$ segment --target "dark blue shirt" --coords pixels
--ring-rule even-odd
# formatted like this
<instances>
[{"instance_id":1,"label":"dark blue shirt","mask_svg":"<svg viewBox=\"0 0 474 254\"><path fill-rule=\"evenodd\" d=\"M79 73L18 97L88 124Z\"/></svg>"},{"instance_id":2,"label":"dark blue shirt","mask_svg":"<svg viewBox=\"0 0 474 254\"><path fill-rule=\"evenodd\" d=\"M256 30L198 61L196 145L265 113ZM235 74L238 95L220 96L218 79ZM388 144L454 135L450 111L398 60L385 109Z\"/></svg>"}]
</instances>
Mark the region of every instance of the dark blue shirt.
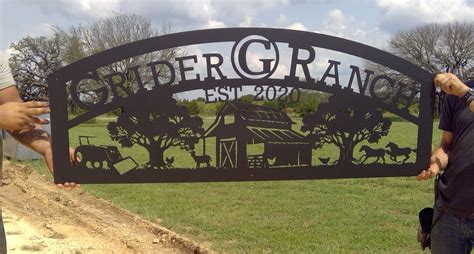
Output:
<instances>
[{"instance_id":1,"label":"dark blue shirt","mask_svg":"<svg viewBox=\"0 0 474 254\"><path fill-rule=\"evenodd\" d=\"M453 138L448 165L443 174L439 186L439 200L442 207L450 208L451 211L458 211L462 214L472 214L474 217L474 112L471 112L467 106L463 103L458 96L448 95L443 104L439 126L441 130L452 132ZM465 82L469 87L474 88L474 80Z\"/></svg>"}]
</instances>

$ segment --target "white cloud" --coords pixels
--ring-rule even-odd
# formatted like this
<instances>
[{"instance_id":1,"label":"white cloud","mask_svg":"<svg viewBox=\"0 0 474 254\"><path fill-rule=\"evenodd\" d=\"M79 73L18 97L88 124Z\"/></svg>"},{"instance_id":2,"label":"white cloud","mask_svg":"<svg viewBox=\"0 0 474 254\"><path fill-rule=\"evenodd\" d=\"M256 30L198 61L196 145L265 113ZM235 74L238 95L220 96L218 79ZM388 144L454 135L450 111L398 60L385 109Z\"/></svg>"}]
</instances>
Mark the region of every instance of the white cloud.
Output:
<instances>
[{"instance_id":1,"label":"white cloud","mask_svg":"<svg viewBox=\"0 0 474 254\"><path fill-rule=\"evenodd\" d=\"M308 31L309 29L301 23L298 22L296 23L291 24L285 27L288 29L297 30L305 31Z\"/></svg>"},{"instance_id":2,"label":"white cloud","mask_svg":"<svg viewBox=\"0 0 474 254\"><path fill-rule=\"evenodd\" d=\"M392 32L407 28L424 23L443 23L464 20L474 20L474 5L464 0L451 0L447 1L437 0L433 1L423 0L377 0L377 6L383 11L383 17L381 23L381 27L385 30Z\"/></svg>"},{"instance_id":3,"label":"white cloud","mask_svg":"<svg viewBox=\"0 0 474 254\"><path fill-rule=\"evenodd\" d=\"M204 0L185 1L165 0L158 1L142 0L131 1L125 0L107 0L103 1L93 0L57 0L55 1L49 1L41 2L40 8L49 14L57 13L61 13L67 16L81 16L91 18L100 18L112 15L118 12L135 13L144 15L153 18L161 18L173 23L180 25L195 25L197 28L207 24L213 24L212 20L218 20L235 26L252 20L259 10L270 8L278 4L288 4L288 0L265 0L261 1L243 0L238 2L230 1ZM32 4L39 4L37 1L29 0L25 0Z\"/></svg>"},{"instance_id":4,"label":"white cloud","mask_svg":"<svg viewBox=\"0 0 474 254\"><path fill-rule=\"evenodd\" d=\"M108 0L104 1L88 0L74 0L71 2L78 1L79 1L80 7L80 11L81 11L87 14L92 17L105 17L110 15L115 11L119 11L120 1L118 0ZM67 0L70 1L72 0ZM77 11L79 10L74 10Z\"/></svg>"},{"instance_id":5,"label":"white cloud","mask_svg":"<svg viewBox=\"0 0 474 254\"><path fill-rule=\"evenodd\" d=\"M31 31L27 33L29 35L33 37L42 36L49 36L54 34L53 25L48 23L39 23L38 25L31 27Z\"/></svg>"},{"instance_id":6,"label":"white cloud","mask_svg":"<svg viewBox=\"0 0 474 254\"><path fill-rule=\"evenodd\" d=\"M277 26L284 26L288 24L288 20L287 16L280 14L276 21Z\"/></svg>"},{"instance_id":7,"label":"white cloud","mask_svg":"<svg viewBox=\"0 0 474 254\"><path fill-rule=\"evenodd\" d=\"M11 48L8 48L3 50L0 49L0 57L3 57L7 59L14 53L15 53L19 52Z\"/></svg>"},{"instance_id":8,"label":"white cloud","mask_svg":"<svg viewBox=\"0 0 474 254\"><path fill-rule=\"evenodd\" d=\"M280 14L276 20L275 21L275 26L287 29L305 31L309 31L309 30L303 23L299 22L290 23L287 16Z\"/></svg>"},{"instance_id":9,"label":"white cloud","mask_svg":"<svg viewBox=\"0 0 474 254\"><path fill-rule=\"evenodd\" d=\"M377 27L368 27L353 16L344 14L340 9L333 9L328 12L324 19L323 25L321 29L315 32L327 34L363 43L374 47L383 48L386 44L386 43L390 35L382 31Z\"/></svg>"},{"instance_id":10,"label":"white cloud","mask_svg":"<svg viewBox=\"0 0 474 254\"><path fill-rule=\"evenodd\" d=\"M226 1L212 0L211 3L214 9L219 11L215 11L213 18L223 21L230 26L238 26L241 24L249 24L259 12L265 12L265 10L281 4L285 5L289 3L288 0L262 0L258 1L252 0Z\"/></svg>"},{"instance_id":11,"label":"white cloud","mask_svg":"<svg viewBox=\"0 0 474 254\"><path fill-rule=\"evenodd\" d=\"M275 72L272 76L272 78L276 78L283 79L285 76L289 75L289 68L284 64L280 63L277 68ZM295 73L299 76L301 76L303 75L299 69L299 72Z\"/></svg>"},{"instance_id":12,"label":"white cloud","mask_svg":"<svg viewBox=\"0 0 474 254\"><path fill-rule=\"evenodd\" d=\"M207 27L205 28L225 28L226 26L224 22L220 21L213 20L209 20L208 23Z\"/></svg>"},{"instance_id":13,"label":"white cloud","mask_svg":"<svg viewBox=\"0 0 474 254\"><path fill-rule=\"evenodd\" d=\"M323 18L324 22L320 30L317 32L347 39L358 42L378 48L384 49L389 38L389 34L381 30L377 27L368 27L353 16L346 14L339 9L332 9ZM319 76L320 74L321 76L329 65L328 62L329 59L340 61L341 65L339 69L340 80L341 84L347 84L349 72L349 65L363 66L364 63L361 58L351 56L346 54L333 51L330 50L318 49L316 53L316 59L313 65Z\"/></svg>"},{"instance_id":14,"label":"white cloud","mask_svg":"<svg viewBox=\"0 0 474 254\"><path fill-rule=\"evenodd\" d=\"M273 7L277 5L284 5L291 4L289 0L263 0L257 1L251 0L231 1L209 0L162 0L158 1L148 0L136 0L134 1L126 0L58 0L50 1L20 0L25 4L38 6L44 14L49 16L58 15L81 21L89 21L114 15L116 13L134 13L148 17L153 21L157 23L161 23L165 22L171 24L179 30L183 28L187 30L191 29L200 28L222 27L223 23L229 26L249 26L259 12Z\"/></svg>"},{"instance_id":15,"label":"white cloud","mask_svg":"<svg viewBox=\"0 0 474 254\"><path fill-rule=\"evenodd\" d=\"M249 27L251 25L253 18L249 16L246 16L244 20L245 21L242 21L239 25L239 27Z\"/></svg>"},{"instance_id":16,"label":"white cloud","mask_svg":"<svg viewBox=\"0 0 474 254\"><path fill-rule=\"evenodd\" d=\"M346 23L351 22L351 23L355 21L356 20L352 17L345 17L341 10L337 9L332 9L334 10L330 10L325 19L323 23L323 31L328 34L340 37L343 37L348 36L346 27Z\"/></svg>"},{"instance_id":17,"label":"white cloud","mask_svg":"<svg viewBox=\"0 0 474 254\"><path fill-rule=\"evenodd\" d=\"M111 15L115 12L120 12L120 8L121 0L107 0L103 1L85 0L66 0L44 1L27 0L21 1L30 5L38 5L41 10L46 14L51 15L61 15L69 18L84 19L90 19L103 18Z\"/></svg>"}]
</instances>

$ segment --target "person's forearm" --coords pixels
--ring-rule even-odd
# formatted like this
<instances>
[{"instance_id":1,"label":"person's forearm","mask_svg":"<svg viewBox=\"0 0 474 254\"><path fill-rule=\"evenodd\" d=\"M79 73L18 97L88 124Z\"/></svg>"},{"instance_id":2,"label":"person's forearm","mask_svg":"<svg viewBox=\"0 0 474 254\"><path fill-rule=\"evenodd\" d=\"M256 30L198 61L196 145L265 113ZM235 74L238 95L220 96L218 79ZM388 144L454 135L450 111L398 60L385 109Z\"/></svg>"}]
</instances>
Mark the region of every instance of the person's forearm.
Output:
<instances>
[{"instance_id":1,"label":"person's forearm","mask_svg":"<svg viewBox=\"0 0 474 254\"><path fill-rule=\"evenodd\" d=\"M449 159L449 150L445 147L442 146L436 150L432 155L430 161L431 159L431 164L436 164L439 168L440 171L444 170L447 167Z\"/></svg>"},{"instance_id":2,"label":"person's forearm","mask_svg":"<svg viewBox=\"0 0 474 254\"><path fill-rule=\"evenodd\" d=\"M43 155L46 153L51 151L50 138L50 134L37 125L36 124L35 129L29 130L9 131L10 134L17 140L24 145L29 147L35 151Z\"/></svg>"},{"instance_id":3,"label":"person's forearm","mask_svg":"<svg viewBox=\"0 0 474 254\"><path fill-rule=\"evenodd\" d=\"M469 108L471 112L474 112L474 101L469 104Z\"/></svg>"}]
</instances>

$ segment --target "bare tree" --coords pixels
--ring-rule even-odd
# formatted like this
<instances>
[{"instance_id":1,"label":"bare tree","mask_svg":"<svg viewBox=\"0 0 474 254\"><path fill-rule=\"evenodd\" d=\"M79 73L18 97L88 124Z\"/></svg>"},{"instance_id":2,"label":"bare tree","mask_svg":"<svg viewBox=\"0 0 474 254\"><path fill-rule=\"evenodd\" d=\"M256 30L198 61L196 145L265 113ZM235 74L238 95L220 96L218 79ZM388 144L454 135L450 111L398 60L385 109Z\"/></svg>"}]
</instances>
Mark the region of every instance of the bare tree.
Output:
<instances>
[{"instance_id":1,"label":"bare tree","mask_svg":"<svg viewBox=\"0 0 474 254\"><path fill-rule=\"evenodd\" d=\"M442 71L455 73L461 77L467 76L467 71L474 66L474 23L470 22L455 22L446 24L429 24L418 27L408 31L402 31L398 33L391 39L389 51L394 54L414 63L422 67L431 72L438 72Z\"/></svg>"},{"instance_id":2,"label":"bare tree","mask_svg":"<svg viewBox=\"0 0 474 254\"><path fill-rule=\"evenodd\" d=\"M44 36L33 38L28 36L10 46L15 50L10 59L14 77L17 82L23 100L47 100L48 88L46 77L63 66L74 62L83 58L114 47L164 34L171 33L171 25L163 25L158 29L153 28L150 20L134 14L119 14L112 17L102 19L88 25L73 26L65 30L55 27L55 34L49 38ZM173 63L175 58L183 52L178 48L170 48L137 56L104 66L98 70L99 75L104 75L113 72L127 73L127 81L125 85L134 90L132 84L136 83L136 77L129 71L132 67L145 65L153 61L162 60ZM138 70L145 86L151 85L153 78L149 71L140 68ZM157 65L157 74L162 80L167 80L171 74L169 69L162 65ZM94 101L94 94L87 93L88 84L84 85L85 92L84 97Z\"/></svg>"},{"instance_id":3,"label":"bare tree","mask_svg":"<svg viewBox=\"0 0 474 254\"><path fill-rule=\"evenodd\" d=\"M11 45L11 47L14 51L10 58L10 63L12 67L12 73L17 83L21 97L24 101L37 100L47 100L48 88L46 77L50 74L63 66L62 53L64 44L59 35L55 35L49 38L43 36L34 38L28 36L22 39L18 42Z\"/></svg>"},{"instance_id":4,"label":"bare tree","mask_svg":"<svg viewBox=\"0 0 474 254\"><path fill-rule=\"evenodd\" d=\"M445 72L451 72L463 79L472 77L474 69L474 22L454 22L445 24L427 24L405 31L400 31L391 38L389 42L389 46L386 50L391 53L407 60L419 66L432 73ZM404 83L408 85L416 85L416 82L401 74L385 67L374 63L368 62L365 67L374 71L378 74L384 74ZM380 87L381 92L392 93L390 86Z\"/></svg>"},{"instance_id":5,"label":"bare tree","mask_svg":"<svg viewBox=\"0 0 474 254\"><path fill-rule=\"evenodd\" d=\"M74 42L77 49L71 48L71 52L83 52L84 56L89 56L105 50L125 44L157 36L170 33L171 29L171 25L163 25L158 29L153 28L150 20L144 17L133 14L119 14L114 16L99 20L89 25L84 25L74 26L66 30L56 29L63 37L68 39L70 42ZM159 60L167 61L173 63L174 58L181 54L180 48L170 48L141 55L132 57L104 67L99 71L105 73L118 72L127 73L127 82L130 86L135 80L135 76L128 73L132 67L139 66L143 66L148 63ZM157 69L158 76L164 79L170 77L169 69L164 66L159 65ZM153 79L149 72L143 72L141 76L145 85L150 84Z\"/></svg>"},{"instance_id":6,"label":"bare tree","mask_svg":"<svg viewBox=\"0 0 474 254\"><path fill-rule=\"evenodd\" d=\"M433 73L440 72L451 72L463 78L466 77L474 66L474 23L470 22L454 22L445 24L427 24L405 31L400 31L390 39L387 51L411 62ZM393 75L390 71L382 68L374 64L368 64L369 68Z\"/></svg>"}]
</instances>

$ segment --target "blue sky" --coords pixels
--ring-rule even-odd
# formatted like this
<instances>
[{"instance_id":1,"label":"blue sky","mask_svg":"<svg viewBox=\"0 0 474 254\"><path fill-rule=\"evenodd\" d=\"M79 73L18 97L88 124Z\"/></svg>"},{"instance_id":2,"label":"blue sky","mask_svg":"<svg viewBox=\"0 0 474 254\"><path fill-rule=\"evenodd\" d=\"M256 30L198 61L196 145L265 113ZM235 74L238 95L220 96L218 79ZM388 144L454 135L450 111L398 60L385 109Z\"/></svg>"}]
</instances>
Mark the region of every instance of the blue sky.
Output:
<instances>
[{"instance_id":1,"label":"blue sky","mask_svg":"<svg viewBox=\"0 0 474 254\"><path fill-rule=\"evenodd\" d=\"M354 1L344 0L340 1L318 0L263 0L259 1L237 0L115 0L0 0L0 50L5 52L11 42L15 42L27 35L34 36L51 35L51 25L66 28L71 25L86 24L117 13L135 13L149 18L157 26L163 22L171 23L175 31L183 31L208 28L249 26L264 27L279 27L320 32L350 39L381 48L385 47L388 38L396 32L424 23L474 20L474 0L434 0L430 1L416 0L364 0Z\"/></svg>"}]
</instances>

